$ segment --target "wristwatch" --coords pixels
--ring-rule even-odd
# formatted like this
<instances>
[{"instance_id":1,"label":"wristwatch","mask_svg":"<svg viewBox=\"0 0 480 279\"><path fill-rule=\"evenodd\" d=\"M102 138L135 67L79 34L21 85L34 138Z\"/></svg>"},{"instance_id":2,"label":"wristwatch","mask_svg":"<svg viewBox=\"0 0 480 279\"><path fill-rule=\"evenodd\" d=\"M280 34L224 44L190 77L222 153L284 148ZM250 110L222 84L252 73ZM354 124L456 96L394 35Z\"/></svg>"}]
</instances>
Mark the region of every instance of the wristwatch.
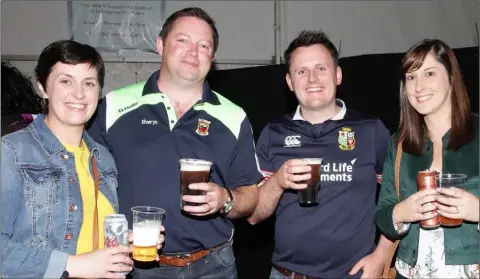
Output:
<instances>
[{"instance_id":1,"label":"wristwatch","mask_svg":"<svg viewBox=\"0 0 480 279\"><path fill-rule=\"evenodd\" d=\"M233 196L231 191L229 188L225 187L226 191L227 191L228 197L227 202L225 202L224 207L220 209L220 213L223 215L227 215L232 209L234 204Z\"/></svg>"}]
</instances>

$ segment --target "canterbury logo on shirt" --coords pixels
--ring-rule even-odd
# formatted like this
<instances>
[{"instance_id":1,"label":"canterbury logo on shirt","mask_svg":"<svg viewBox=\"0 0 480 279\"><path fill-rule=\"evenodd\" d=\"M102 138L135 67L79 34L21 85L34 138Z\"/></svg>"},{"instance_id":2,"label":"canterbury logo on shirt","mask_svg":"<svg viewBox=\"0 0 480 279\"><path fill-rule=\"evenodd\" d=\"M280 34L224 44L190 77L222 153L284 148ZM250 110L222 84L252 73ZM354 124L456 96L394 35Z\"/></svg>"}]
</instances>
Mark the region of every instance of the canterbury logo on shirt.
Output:
<instances>
[{"instance_id":1,"label":"canterbury logo on shirt","mask_svg":"<svg viewBox=\"0 0 480 279\"><path fill-rule=\"evenodd\" d=\"M299 135L293 135L291 136L287 136L284 141L284 147L299 147L301 146L301 142L300 140L301 136Z\"/></svg>"}]
</instances>

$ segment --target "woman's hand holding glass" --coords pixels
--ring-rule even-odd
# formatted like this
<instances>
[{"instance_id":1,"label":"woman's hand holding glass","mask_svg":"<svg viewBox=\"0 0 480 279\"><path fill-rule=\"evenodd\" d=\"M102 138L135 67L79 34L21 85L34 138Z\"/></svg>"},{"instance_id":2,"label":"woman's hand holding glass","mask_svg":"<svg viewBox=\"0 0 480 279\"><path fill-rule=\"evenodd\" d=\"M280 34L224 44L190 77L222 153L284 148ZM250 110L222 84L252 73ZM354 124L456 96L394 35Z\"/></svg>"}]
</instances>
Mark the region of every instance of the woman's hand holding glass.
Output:
<instances>
[{"instance_id":1,"label":"woman's hand holding glass","mask_svg":"<svg viewBox=\"0 0 480 279\"><path fill-rule=\"evenodd\" d=\"M132 270L133 262L128 256L133 250L132 246L128 246L119 245L119 246L100 249L91 252L73 256L73 255L69 257L66 268L69 273L69 277L74 278L126 278L117 272L129 272Z\"/></svg>"},{"instance_id":2,"label":"woman's hand holding glass","mask_svg":"<svg viewBox=\"0 0 480 279\"><path fill-rule=\"evenodd\" d=\"M438 195L436 198L436 205L438 213L442 216L453 219L461 219L472 222L479 222L479 198L472 194L462 189L458 188L451 187L449 188L439 188L438 192L443 195Z\"/></svg>"},{"instance_id":3,"label":"woman's hand holding glass","mask_svg":"<svg viewBox=\"0 0 480 279\"><path fill-rule=\"evenodd\" d=\"M130 272L133 267L133 261L129 256L133 251L133 245L126 246L121 245L114 247L106 248L82 254L69 257L66 268L69 273L69 277L76 278L125 278L123 275L117 272ZM160 235L157 244L157 248L161 249L165 239L162 232L166 231L162 225ZM131 244L133 241L133 234L130 230L128 238ZM159 257L157 254L156 261L159 261Z\"/></svg>"}]
</instances>

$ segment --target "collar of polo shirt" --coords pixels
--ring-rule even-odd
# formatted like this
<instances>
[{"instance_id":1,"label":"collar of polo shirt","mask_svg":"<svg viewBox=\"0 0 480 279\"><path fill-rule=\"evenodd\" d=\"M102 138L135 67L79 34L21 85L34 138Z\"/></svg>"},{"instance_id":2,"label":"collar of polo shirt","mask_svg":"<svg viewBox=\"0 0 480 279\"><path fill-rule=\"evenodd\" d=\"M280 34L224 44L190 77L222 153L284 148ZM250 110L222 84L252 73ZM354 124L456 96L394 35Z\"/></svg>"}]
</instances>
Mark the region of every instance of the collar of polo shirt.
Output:
<instances>
[{"instance_id":1,"label":"collar of polo shirt","mask_svg":"<svg viewBox=\"0 0 480 279\"><path fill-rule=\"evenodd\" d=\"M341 107L341 110L333 117L329 120L341 120L345 117L346 111L346 107L345 103L341 100L340 99L336 99L336 104ZM297 120L306 121L302 116L300 112L300 105L298 105L295 113L292 120L296 121Z\"/></svg>"},{"instance_id":2,"label":"collar of polo shirt","mask_svg":"<svg viewBox=\"0 0 480 279\"><path fill-rule=\"evenodd\" d=\"M148 94L158 93L162 93L163 94L158 87L158 82L157 82L160 74L160 70L158 70L151 75L147 81L143 89L142 95L144 96ZM204 81L203 87L203 91L202 95L201 102L207 102L213 105L219 105L220 103L219 99L218 98L212 91L208 82Z\"/></svg>"}]
</instances>

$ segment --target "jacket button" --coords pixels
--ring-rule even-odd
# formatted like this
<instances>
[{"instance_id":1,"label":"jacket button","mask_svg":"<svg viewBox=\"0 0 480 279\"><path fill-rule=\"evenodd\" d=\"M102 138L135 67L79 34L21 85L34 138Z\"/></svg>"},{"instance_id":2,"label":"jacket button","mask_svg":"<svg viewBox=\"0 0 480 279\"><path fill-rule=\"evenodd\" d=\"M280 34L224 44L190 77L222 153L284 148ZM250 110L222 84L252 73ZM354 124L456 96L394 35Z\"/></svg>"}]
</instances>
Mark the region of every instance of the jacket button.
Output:
<instances>
[{"instance_id":1,"label":"jacket button","mask_svg":"<svg viewBox=\"0 0 480 279\"><path fill-rule=\"evenodd\" d=\"M452 253L453 251L453 249L451 248L449 248L447 249L449 253Z\"/></svg>"},{"instance_id":2,"label":"jacket button","mask_svg":"<svg viewBox=\"0 0 480 279\"><path fill-rule=\"evenodd\" d=\"M70 184L73 184L75 181L73 177L71 176L69 176L68 181Z\"/></svg>"},{"instance_id":3,"label":"jacket button","mask_svg":"<svg viewBox=\"0 0 480 279\"><path fill-rule=\"evenodd\" d=\"M77 208L76 204L70 204L69 207L69 211L76 211L77 209Z\"/></svg>"},{"instance_id":4,"label":"jacket button","mask_svg":"<svg viewBox=\"0 0 480 279\"><path fill-rule=\"evenodd\" d=\"M72 240L73 237L71 233L67 233L66 235L65 233L65 240Z\"/></svg>"},{"instance_id":5,"label":"jacket button","mask_svg":"<svg viewBox=\"0 0 480 279\"><path fill-rule=\"evenodd\" d=\"M62 154L61 156L61 160L65 161L68 160L69 156L66 154Z\"/></svg>"},{"instance_id":6,"label":"jacket button","mask_svg":"<svg viewBox=\"0 0 480 279\"><path fill-rule=\"evenodd\" d=\"M413 249L413 253L415 256L416 252L416 249Z\"/></svg>"}]
</instances>

